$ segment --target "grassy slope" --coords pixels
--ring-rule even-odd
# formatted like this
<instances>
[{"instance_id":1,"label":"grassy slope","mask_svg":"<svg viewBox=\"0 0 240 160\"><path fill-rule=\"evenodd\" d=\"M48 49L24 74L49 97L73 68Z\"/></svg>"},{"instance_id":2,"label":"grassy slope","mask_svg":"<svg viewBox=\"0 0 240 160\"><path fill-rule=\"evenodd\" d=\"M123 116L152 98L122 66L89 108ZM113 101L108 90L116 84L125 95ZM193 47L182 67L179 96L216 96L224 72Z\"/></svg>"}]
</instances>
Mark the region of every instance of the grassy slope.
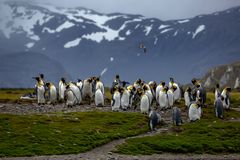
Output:
<instances>
[{"instance_id":1,"label":"grassy slope","mask_svg":"<svg viewBox=\"0 0 240 160\"><path fill-rule=\"evenodd\" d=\"M214 95L209 92L207 101L208 105L208 108L204 108L204 115L202 119L194 123L185 123L183 126L177 127L172 126L170 133L164 133L151 137L136 138L127 140L125 144L118 146L116 153L117 152L123 154L130 154L134 155L139 154L150 154L166 152L181 153L240 153L240 121L239 123L240 113L233 110L229 111L225 111L224 120L221 120L214 117L213 108L213 99ZM239 93L233 93L232 96L233 107L238 107L240 102L239 101ZM234 121L234 119L238 119L238 121Z\"/></svg>"},{"instance_id":2,"label":"grassy slope","mask_svg":"<svg viewBox=\"0 0 240 160\"><path fill-rule=\"evenodd\" d=\"M60 113L44 115L17 116L15 115L0 115L0 157L7 156L29 156L38 155L61 154L68 154L84 152L98 146L102 145L115 139L136 135L147 131L148 129L145 117L138 113L123 113L101 112L83 112L81 113L70 113L66 114Z\"/></svg>"}]
</instances>

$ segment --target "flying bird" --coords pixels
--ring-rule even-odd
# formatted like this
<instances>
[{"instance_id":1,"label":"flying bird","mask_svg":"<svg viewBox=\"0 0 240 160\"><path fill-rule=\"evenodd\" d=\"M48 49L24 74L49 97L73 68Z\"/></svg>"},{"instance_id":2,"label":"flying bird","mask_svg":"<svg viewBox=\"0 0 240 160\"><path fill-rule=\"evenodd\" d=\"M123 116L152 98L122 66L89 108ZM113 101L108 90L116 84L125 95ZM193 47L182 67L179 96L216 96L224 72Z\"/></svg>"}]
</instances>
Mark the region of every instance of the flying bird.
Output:
<instances>
[{"instance_id":1,"label":"flying bird","mask_svg":"<svg viewBox=\"0 0 240 160\"><path fill-rule=\"evenodd\" d=\"M144 43L140 43L139 48L144 50L143 51L146 55L147 50L146 45L145 47Z\"/></svg>"}]
</instances>

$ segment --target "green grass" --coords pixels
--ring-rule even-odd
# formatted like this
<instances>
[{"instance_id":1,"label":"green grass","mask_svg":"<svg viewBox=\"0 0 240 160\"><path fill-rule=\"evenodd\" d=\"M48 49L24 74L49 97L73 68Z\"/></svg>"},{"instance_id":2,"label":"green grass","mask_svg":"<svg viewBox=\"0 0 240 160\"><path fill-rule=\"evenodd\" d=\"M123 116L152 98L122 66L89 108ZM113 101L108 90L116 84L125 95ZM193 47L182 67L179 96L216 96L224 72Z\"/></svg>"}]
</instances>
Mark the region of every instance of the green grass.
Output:
<instances>
[{"instance_id":1,"label":"green grass","mask_svg":"<svg viewBox=\"0 0 240 160\"><path fill-rule=\"evenodd\" d=\"M33 93L33 89L0 89L0 102L17 102L20 98L23 95L29 93Z\"/></svg>"},{"instance_id":2,"label":"green grass","mask_svg":"<svg viewBox=\"0 0 240 160\"><path fill-rule=\"evenodd\" d=\"M98 112L94 111L92 112L70 113L67 114L59 113L43 115L28 115L24 116L4 114L0 115L0 157L25 156L43 155L68 154L74 154L87 151L111 141L117 139L135 135L146 132L148 129L147 122L147 118L139 113L126 113Z\"/></svg>"},{"instance_id":3,"label":"green grass","mask_svg":"<svg viewBox=\"0 0 240 160\"><path fill-rule=\"evenodd\" d=\"M194 123L186 123L179 127L174 126L170 127L170 131L167 133L162 133L155 136L149 137L137 138L129 139L122 145L118 146L115 152L123 154L137 155L141 154L146 155L164 153L162 152L177 153L195 153L199 154L204 153L216 154L221 153L240 153L240 124L239 120L240 116L240 112L232 110L224 112L224 119L222 120L215 117L213 106L214 96L212 93L208 93L207 103L208 107L203 109L204 114L201 120ZM239 93L232 93L232 99L233 107L238 107L239 103ZM180 102L180 107L184 110L183 102ZM233 121L237 119L239 121Z\"/></svg>"}]
</instances>

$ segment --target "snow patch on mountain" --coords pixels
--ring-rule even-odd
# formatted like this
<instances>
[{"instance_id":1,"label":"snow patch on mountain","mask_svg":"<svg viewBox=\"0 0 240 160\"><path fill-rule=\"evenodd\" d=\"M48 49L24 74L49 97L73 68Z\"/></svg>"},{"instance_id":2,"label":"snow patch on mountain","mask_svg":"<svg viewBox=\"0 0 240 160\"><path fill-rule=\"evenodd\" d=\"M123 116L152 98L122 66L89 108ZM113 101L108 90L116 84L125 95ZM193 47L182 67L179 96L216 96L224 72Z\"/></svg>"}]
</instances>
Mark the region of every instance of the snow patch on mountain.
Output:
<instances>
[{"instance_id":1,"label":"snow patch on mountain","mask_svg":"<svg viewBox=\"0 0 240 160\"><path fill-rule=\"evenodd\" d=\"M194 33L193 34L192 38L194 39L198 34L204 30L205 30L205 25L202 25L198 26L198 27Z\"/></svg>"},{"instance_id":2,"label":"snow patch on mountain","mask_svg":"<svg viewBox=\"0 0 240 160\"><path fill-rule=\"evenodd\" d=\"M160 25L158 29L160 30L164 28L169 27L169 25L162 25L164 24Z\"/></svg>"},{"instance_id":3,"label":"snow patch on mountain","mask_svg":"<svg viewBox=\"0 0 240 160\"><path fill-rule=\"evenodd\" d=\"M130 35L131 33L131 31L129 29L126 33L126 35Z\"/></svg>"},{"instance_id":4,"label":"snow patch on mountain","mask_svg":"<svg viewBox=\"0 0 240 160\"><path fill-rule=\"evenodd\" d=\"M160 32L162 34L167 32L173 30L172 28L167 28L169 29L165 29Z\"/></svg>"},{"instance_id":5,"label":"snow patch on mountain","mask_svg":"<svg viewBox=\"0 0 240 160\"><path fill-rule=\"evenodd\" d=\"M72 27L76 25L75 24L71 22L67 21L65 22L56 29L56 32L61 32L63 29L67 29Z\"/></svg>"},{"instance_id":6,"label":"snow patch on mountain","mask_svg":"<svg viewBox=\"0 0 240 160\"><path fill-rule=\"evenodd\" d=\"M25 46L28 48L32 48L33 47L35 43L33 42L29 42L31 43L27 43Z\"/></svg>"},{"instance_id":7,"label":"snow patch on mountain","mask_svg":"<svg viewBox=\"0 0 240 160\"><path fill-rule=\"evenodd\" d=\"M146 36L148 36L150 32L152 29L152 25L150 26L145 26L145 30L144 31Z\"/></svg>"},{"instance_id":8,"label":"snow patch on mountain","mask_svg":"<svg viewBox=\"0 0 240 160\"><path fill-rule=\"evenodd\" d=\"M64 46L64 48L68 48L75 47L78 45L79 45L79 44L82 39L80 38L78 38L72 41L67 42Z\"/></svg>"},{"instance_id":9,"label":"snow patch on mountain","mask_svg":"<svg viewBox=\"0 0 240 160\"><path fill-rule=\"evenodd\" d=\"M189 19L184 19L186 20L181 20L177 22L179 23L186 23L190 21Z\"/></svg>"},{"instance_id":10,"label":"snow patch on mountain","mask_svg":"<svg viewBox=\"0 0 240 160\"><path fill-rule=\"evenodd\" d=\"M38 10L30 9L25 7L19 6L18 7L12 6L12 8L9 4L5 3L2 3L0 7L0 15L6 15L0 17L0 22L1 20L0 26L0 30L2 31L6 38L10 38L11 34L16 32L19 33L26 33L29 38L36 41L40 40L40 37L33 32L34 26L38 24L41 25L49 21L54 16L51 16Z\"/></svg>"}]
</instances>

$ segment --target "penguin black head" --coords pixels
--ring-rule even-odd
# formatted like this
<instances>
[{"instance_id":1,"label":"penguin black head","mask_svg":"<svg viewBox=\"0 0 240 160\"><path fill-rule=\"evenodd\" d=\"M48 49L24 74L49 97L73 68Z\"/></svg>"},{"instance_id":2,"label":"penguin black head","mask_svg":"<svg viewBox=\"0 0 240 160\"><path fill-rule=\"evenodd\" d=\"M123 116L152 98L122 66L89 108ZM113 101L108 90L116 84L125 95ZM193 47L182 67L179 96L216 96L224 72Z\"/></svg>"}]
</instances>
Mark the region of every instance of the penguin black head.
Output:
<instances>
[{"instance_id":1,"label":"penguin black head","mask_svg":"<svg viewBox=\"0 0 240 160\"><path fill-rule=\"evenodd\" d=\"M148 88L145 84L143 87L144 92L145 91L149 89Z\"/></svg>"},{"instance_id":2,"label":"penguin black head","mask_svg":"<svg viewBox=\"0 0 240 160\"><path fill-rule=\"evenodd\" d=\"M120 77L118 74L114 77L117 79L121 78Z\"/></svg>"},{"instance_id":3,"label":"penguin black head","mask_svg":"<svg viewBox=\"0 0 240 160\"><path fill-rule=\"evenodd\" d=\"M189 87L187 87L186 91L189 92L191 92L193 90Z\"/></svg>"},{"instance_id":4,"label":"penguin black head","mask_svg":"<svg viewBox=\"0 0 240 160\"><path fill-rule=\"evenodd\" d=\"M99 76L98 78L97 76L96 81L99 82L100 80Z\"/></svg>"},{"instance_id":5,"label":"penguin black head","mask_svg":"<svg viewBox=\"0 0 240 160\"><path fill-rule=\"evenodd\" d=\"M40 76L41 79L44 79L44 74L41 73Z\"/></svg>"},{"instance_id":6,"label":"penguin black head","mask_svg":"<svg viewBox=\"0 0 240 160\"><path fill-rule=\"evenodd\" d=\"M195 78L194 77L191 81L193 85L194 83L194 86L197 82L197 79Z\"/></svg>"},{"instance_id":7,"label":"penguin black head","mask_svg":"<svg viewBox=\"0 0 240 160\"><path fill-rule=\"evenodd\" d=\"M165 82L163 80L161 83L162 86L165 86Z\"/></svg>"},{"instance_id":8,"label":"penguin black head","mask_svg":"<svg viewBox=\"0 0 240 160\"><path fill-rule=\"evenodd\" d=\"M48 88L50 86L50 82L47 82L46 85Z\"/></svg>"},{"instance_id":9,"label":"penguin black head","mask_svg":"<svg viewBox=\"0 0 240 160\"><path fill-rule=\"evenodd\" d=\"M226 90L229 92L231 92L231 87L226 87Z\"/></svg>"},{"instance_id":10,"label":"penguin black head","mask_svg":"<svg viewBox=\"0 0 240 160\"><path fill-rule=\"evenodd\" d=\"M170 87L166 86L163 88L167 91L170 89L168 88Z\"/></svg>"},{"instance_id":11,"label":"penguin black head","mask_svg":"<svg viewBox=\"0 0 240 160\"><path fill-rule=\"evenodd\" d=\"M218 88L219 90L220 87L218 83L216 84L216 88Z\"/></svg>"},{"instance_id":12,"label":"penguin black head","mask_svg":"<svg viewBox=\"0 0 240 160\"><path fill-rule=\"evenodd\" d=\"M39 83L40 80L40 77L35 77L35 81L36 79Z\"/></svg>"},{"instance_id":13,"label":"penguin black head","mask_svg":"<svg viewBox=\"0 0 240 160\"><path fill-rule=\"evenodd\" d=\"M136 83L140 85L142 81L140 78L138 79L137 79Z\"/></svg>"},{"instance_id":14,"label":"penguin black head","mask_svg":"<svg viewBox=\"0 0 240 160\"><path fill-rule=\"evenodd\" d=\"M92 83L93 79L91 78L87 79L88 84L89 83Z\"/></svg>"},{"instance_id":15,"label":"penguin black head","mask_svg":"<svg viewBox=\"0 0 240 160\"><path fill-rule=\"evenodd\" d=\"M83 80L79 79L78 78L78 82L81 82Z\"/></svg>"},{"instance_id":16,"label":"penguin black head","mask_svg":"<svg viewBox=\"0 0 240 160\"><path fill-rule=\"evenodd\" d=\"M126 81L123 81L122 84L123 87L127 86L126 85Z\"/></svg>"},{"instance_id":17,"label":"penguin black head","mask_svg":"<svg viewBox=\"0 0 240 160\"><path fill-rule=\"evenodd\" d=\"M133 86L132 90L135 91L136 91L136 88Z\"/></svg>"},{"instance_id":18,"label":"penguin black head","mask_svg":"<svg viewBox=\"0 0 240 160\"><path fill-rule=\"evenodd\" d=\"M196 87L199 88L200 86L200 84L197 84Z\"/></svg>"},{"instance_id":19,"label":"penguin black head","mask_svg":"<svg viewBox=\"0 0 240 160\"><path fill-rule=\"evenodd\" d=\"M174 80L171 76L170 78L170 82L174 83Z\"/></svg>"}]
</instances>

